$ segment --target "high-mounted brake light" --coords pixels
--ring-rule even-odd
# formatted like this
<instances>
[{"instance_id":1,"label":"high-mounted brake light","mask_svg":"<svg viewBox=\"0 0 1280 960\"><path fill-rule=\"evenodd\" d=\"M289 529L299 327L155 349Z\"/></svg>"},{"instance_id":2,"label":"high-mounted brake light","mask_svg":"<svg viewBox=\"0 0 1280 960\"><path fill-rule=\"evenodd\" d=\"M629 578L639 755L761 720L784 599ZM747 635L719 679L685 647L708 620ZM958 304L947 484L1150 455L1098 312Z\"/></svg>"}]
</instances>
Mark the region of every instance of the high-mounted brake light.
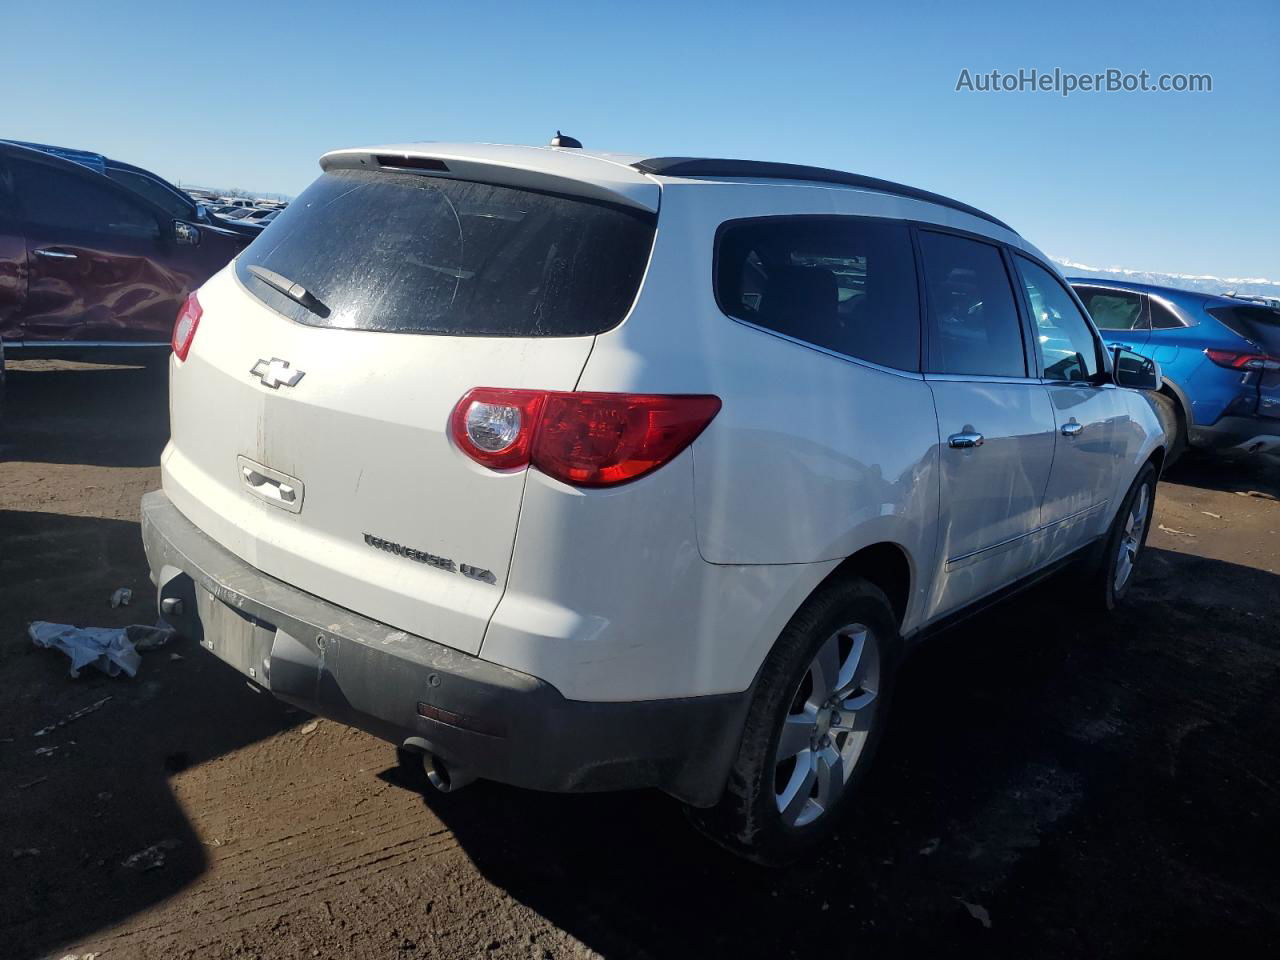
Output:
<instances>
[{"instance_id":1,"label":"high-mounted brake light","mask_svg":"<svg viewBox=\"0 0 1280 960\"><path fill-rule=\"evenodd\" d=\"M1205 353L1211 361L1220 366L1244 371L1261 370L1273 371L1280 370L1280 359L1263 354L1214 349L1205 349Z\"/></svg>"},{"instance_id":2,"label":"high-mounted brake light","mask_svg":"<svg viewBox=\"0 0 1280 960\"><path fill-rule=\"evenodd\" d=\"M187 296L177 315L173 330L171 345L174 353L180 361L185 361L189 351L202 315L202 308L194 291Z\"/></svg>"},{"instance_id":3,"label":"high-mounted brake light","mask_svg":"<svg viewBox=\"0 0 1280 960\"><path fill-rule=\"evenodd\" d=\"M670 461L696 439L721 409L720 398L707 395L656 395L605 393L575 393L483 388L468 391L453 410L450 429L457 445L476 462L492 469L508 469L532 465L549 476L580 487L612 486L634 480Z\"/></svg>"}]
</instances>

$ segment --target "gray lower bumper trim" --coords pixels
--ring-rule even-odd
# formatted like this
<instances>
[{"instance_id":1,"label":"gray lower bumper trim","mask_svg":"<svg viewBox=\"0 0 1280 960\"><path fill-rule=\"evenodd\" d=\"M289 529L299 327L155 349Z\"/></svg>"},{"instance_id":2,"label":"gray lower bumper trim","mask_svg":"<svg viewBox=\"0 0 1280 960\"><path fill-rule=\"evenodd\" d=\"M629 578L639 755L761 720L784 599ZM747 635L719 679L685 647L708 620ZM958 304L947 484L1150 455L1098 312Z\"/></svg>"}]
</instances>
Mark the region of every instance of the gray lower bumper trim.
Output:
<instances>
[{"instance_id":1,"label":"gray lower bumper trim","mask_svg":"<svg viewBox=\"0 0 1280 960\"><path fill-rule=\"evenodd\" d=\"M1193 446L1214 450L1244 452L1273 452L1280 448L1280 419L1265 417L1224 417L1210 427L1198 426L1190 427L1189 438Z\"/></svg>"},{"instance_id":2,"label":"gray lower bumper trim","mask_svg":"<svg viewBox=\"0 0 1280 960\"><path fill-rule=\"evenodd\" d=\"M182 613L165 617L171 624L284 700L397 743L418 737L446 762L475 776L541 790L580 791L656 787L697 806L717 802L736 753L750 693L627 703L571 701L546 682L354 614L261 573L207 537L174 507L161 490L142 498L143 539L160 603L169 598L181 600ZM476 718L486 733L418 715L419 702L435 707L437 716Z\"/></svg>"}]
</instances>

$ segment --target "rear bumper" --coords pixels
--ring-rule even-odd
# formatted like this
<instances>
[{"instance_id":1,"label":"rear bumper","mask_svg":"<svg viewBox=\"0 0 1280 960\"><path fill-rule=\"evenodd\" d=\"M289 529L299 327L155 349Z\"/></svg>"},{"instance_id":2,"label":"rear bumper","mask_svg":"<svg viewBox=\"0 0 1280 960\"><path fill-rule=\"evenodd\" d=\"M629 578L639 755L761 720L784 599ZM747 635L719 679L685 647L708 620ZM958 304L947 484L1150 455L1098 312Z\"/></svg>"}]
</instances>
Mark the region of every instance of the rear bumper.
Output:
<instances>
[{"instance_id":1,"label":"rear bumper","mask_svg":"<svg viewBox=\"0 0 1280 960\"><path fill-rule=\"evenodd\" d=\"M1190 428L1190 441L1193 446L1216 451L1240 453L1280 452L1280 420L1270 418L1250 417L1224 417L1210 427L1194 426Z\"/></svg>"},{"instance_id":2,"label":"rear bumper","mask_svg":"<svg viewBox=\"0 0 1280 960\"><path fill-rule=\"evenodd\" d=\"M180 601L181 613L170 604L165 620L275 695L309 711L367 731L399 745L411 740L469 775L540 790L587 791L656 787L694 805L707 806L718 801L737 749L750 693L634 702L569 701L547 682L362 617L261 573L207 537L178 511L161 490L142 497L142 537L161 605L167 599Z\"/></svg>"}]
</instances>

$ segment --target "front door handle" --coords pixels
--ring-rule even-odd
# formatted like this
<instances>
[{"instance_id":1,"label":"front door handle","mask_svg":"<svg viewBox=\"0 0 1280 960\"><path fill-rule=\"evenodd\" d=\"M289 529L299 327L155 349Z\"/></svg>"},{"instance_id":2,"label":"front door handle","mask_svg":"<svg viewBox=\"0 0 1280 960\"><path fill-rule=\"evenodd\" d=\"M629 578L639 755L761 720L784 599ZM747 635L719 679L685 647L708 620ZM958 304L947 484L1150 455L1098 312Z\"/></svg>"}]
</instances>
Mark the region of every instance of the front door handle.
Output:
<instances>
[{"instance_id":1,"label":"front door handle","mask_svg":"<svg viewBox=\"0 0 1280 960\"><path fill-rule=\"evenodd\" d=\"M41 248L34 251L35 254L42 257L54 259L78 259L77 254L53 248Z\"/></svg>"},{"instance_id":2,"label":"front door handle","mask_svg":"<svg viewBox=\"0 0 1280 960\"><path fill-rule=\"evenodd\" d=\"M948 439L949 446L953 448L962 449L968 449L982 446L984 442L984 436L980 433L971 431L951 435Z\"/></svg>"},{"instance_id":3,"label":"front door handle","mask_svg":"<svg viewBox=\"0 0 1280 960\"><path fill-rule=\"evenodd\" d=\"M1113 343L1110 345L1112 348L1116 348L1124 350L1132 351L1132 346L1128 344L1118 343Z\"/></svg>"},{"instance_id":4,"label":"front door handle","mask_svg":"<svg viewBox=\"0 0 1280 960\"><path fill-rule=\"evenodd\" d=\"M1081 433L1084 426L1072 418L1070 421L1062 425L1061 430L1062 435L1068 437L1074 437Z\"/></svg>"}]
</instances>

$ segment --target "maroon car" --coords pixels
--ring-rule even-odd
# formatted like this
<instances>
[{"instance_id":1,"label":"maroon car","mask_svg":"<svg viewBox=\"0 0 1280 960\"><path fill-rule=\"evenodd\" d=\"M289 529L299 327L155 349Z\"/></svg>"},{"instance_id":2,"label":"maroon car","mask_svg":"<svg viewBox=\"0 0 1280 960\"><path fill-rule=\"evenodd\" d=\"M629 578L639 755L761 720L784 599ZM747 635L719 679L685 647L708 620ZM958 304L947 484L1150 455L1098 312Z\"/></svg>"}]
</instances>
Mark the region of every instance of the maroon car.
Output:
<instances>
[{"instance_id":1,"label":"maroon car","mask_svg":"<svg viewBox=\"0 0 1280 960\"><path fill-rule=\"evenodd\" d=\"M227 229L178 219L143 196L78 163L29 148L0 141L0 338L10 361L19 357L52 356L92 359L125 352L140 356L140 348L168 348L173 321L187 294L233 258L249 241Z\"/></svg>"}]
</instances>

